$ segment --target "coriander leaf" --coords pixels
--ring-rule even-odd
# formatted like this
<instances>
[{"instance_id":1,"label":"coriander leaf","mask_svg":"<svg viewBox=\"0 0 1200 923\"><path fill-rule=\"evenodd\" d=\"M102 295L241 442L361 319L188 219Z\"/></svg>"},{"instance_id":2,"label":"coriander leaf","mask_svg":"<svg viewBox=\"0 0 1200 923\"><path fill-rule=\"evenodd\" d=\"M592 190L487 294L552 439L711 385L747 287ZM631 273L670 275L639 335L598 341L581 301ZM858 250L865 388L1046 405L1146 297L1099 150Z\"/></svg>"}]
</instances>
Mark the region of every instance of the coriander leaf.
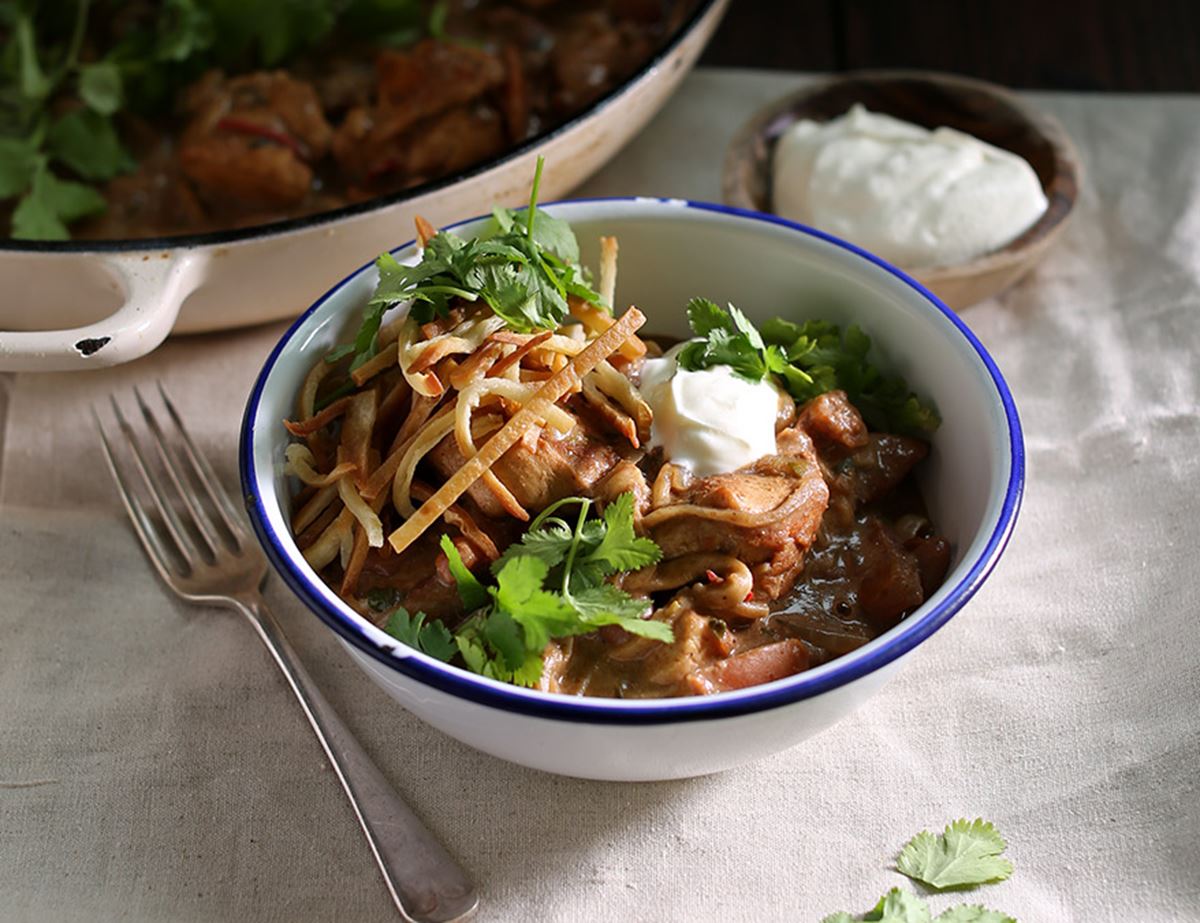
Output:
<instances>
[{"instance_id":1,"label":"coriander leaf","mask_svg":"<svg viewBox=\"0 0 1200 923\"><path fill-rule=\"evenodd\" d=\"M333 364L346 357L354 354L355 348L353 343L339 345L332 350L323 358L326 363Z\"/></svg>"},{"instance_id":2,"label":"coriander leaf","mask_svg":"<svg viewBox=\"0 0 1200 923\"><path fill-rule=\"evenodd\" d=\"M643 619L651 601L630 596L616 586L601 582L606 574L656 560L661 552L653 542L633 535L633 502L632 493L613 499L602 518L587 518L594 501L578 497L562 498L543 510L518 542L514 542L492 566L496 585L487 589L466 570L447 536L441 541L461 592L468 579L473 584L471 601L465 603L477 611L455 634L455 644L468 668L479 674L524 685L536 685L542 674L542 652L551 640L587 633L606 625L619 625L631 633L669 643L674 637L670 625ZM573 528L556 512L574 506L579 508ZM561 584L562 592L547 589ZM568 591L574 579L575 589Z\"/></svg>"},{"instance_id":3,"label":"coriander leaf","mask_svg":"<svg viewBox=\"0 0 1200 923\"><path fill-rule=\"evenodd\" d=\"M561 563L565 558L572 540L572 531L559 520L552 520L539 529L527 531L518 542L511 545L492 566L493 573L497 574L512 558L520 556L531 556L542 560L549 570Z\"/></svg>"},{"instance_id":4,"label":"coriander leaf","mask_svg":"<svg viewBox=\"0 0 1200 923\"><path fill-rule=\"evenodd\" d=\"M532 651L541 651L551 638L568 636L588 630L586 626L581 625L575 611L561 596L542 588L549 571L545 563L536 557L519 556L510 559L498 573L495 593L496 611L505 613L523 628L526 647ZM509 659L511 669L518 667Z\"/></svg>"},{"instance_id":5,"label":"coriander leaf","mask_svg":"<svg viewBox=\"0 0 1200 923\"><path fill-rule=\"evenodd\" d=\"M745 337L753 349L760 352L765 350L766 346L761 335L745 315L736 307L731 302L728 306L729 316L737 333Z\"/></svg>"},{"instance_id":6,"label":"coriander leaf","mask_svg":"<svg viewBox=\"0 0 1200 923\"><path fill-rule=\"evenodd\" d=\"M1005 841L991 823L978 818L973 821L960 819L947 826L942 834L936 836L927 831L917 834L902 850L897 861L898 871L937 890L970 886L1007 879L1013 871L1012 863L1000 855L1006 847Z\"/></svg>"},{"instance_id":7,"label":"coriander leaf","mask_svg":"<svg viewBox=\"0 0 1200 923\"><path fill-rule=\"evenodd\" d=\"M530 652L521 666L513 671L511 679L515 684L527 687L533 687L540 681L544 667L544 661L540 652L536 653Z\"/></svg>"},{"instance_id":8,"label":"coriander leaf","mask_svg":"<svg viewBox=\"0 0 1200 923\"><path fill-rule=\"evenodd\" d=\"M708 299L700 298L692 298L686 308L689 325L697 337L705 337L714 330L726 330L728 326L728 318L724 311L714 302Z\"/></svg>"},{"instance_id":9,"label":"coriander leaf","mask_svg":"<svg viewBox=\"0 0 1200 923\"><path fill-rule=\"evenodd\" d=\"M122 97L122 85L120 72L116 65L108 60L80 67L78 81L79 97L93 110L103 116L110 116L120 108Z\"/></svg>"},{"instance_id":10,"label":"coriander leaf","mask_svg":"<svg viewBox=\"0 0 1200 923\"><path fill-rule=\"evenodd\" d=\"M54 82L43 72L38 57L36 39L31 16L27 13L17 16L14 32L17 56L18 84L21 95L28 100L41 100L50 94Z\"/></svg>"},{"instance_id":11,"label":"coriander leaf","mask_svg":"<svg viewBox=\"0 0 1200 923\"><path fill-rule=\"evenodd\" d=\"M12 237L19 239L44 240L66 240L69 236L66 226L69 222L104 209L105 201L99 193L89 187L77 183L59 180L47 169L44 158L39 159L29 191L14 210L12 218Z\"/></svg>"},{"instance_id":12,"label":"coriander leaf","mask_svg":"<svg viewBox=\"0 0 1200 923\"><path fill-rule=\"evenodd\" d=\"M106 180L122 172L133 169L136 165L120 142L113 124L107 117L86 109L79 109L68 113L56 121L49 129L46 140L49 151L56 158L84 178L94 180Z\"/></svg>"},{"instance_id":13,"label":"coriander leaf","mask_svg":"<svg viewBox=\"0 0 1200 923\"><path fill-rule=\"evenodd\" d=\"M274 66L296 53L313 45L330 31L336 20L336 7L325 0L295 0L249 3L244 0L206 0L205 5L211 13L215 32L219 37L222 63L235 65L239 59L250 53L266 67Z\"/></svg>"},{"instance_id":14,"label":"coriander leaf","mask_svg":"<svg viewBox=\"0 0 1200 923\"><path fill-rule=\"evenodd\" d=\"M490 598L489 593L480 582L465 565L456 546L448 535L443 534L440 541L441 548L447 557L450 572L455 580L459 596L467 611L473 611L486 605Z\"/></svg>"},{"instance_id":15,"label":"coriander leaf","mask_svg":"<svg viewBox=\"0 0 1200 923\"><path fill-rule=\"evenodd\" d=\"M18 195L26 190L32 181L39 159L36 147L30 142L13 138L0 138L0 200Z\"/></svg>"},{"instance_id":16,"label":"coriander leaf","mask_svg":"<svg viewBox=\"0 0 1200 923\"><path fill-rule=\"evenodd\" d=\"M662 556L660 547L649 538L634 535L633 518L634 497L631 491L618 496L604 508L603 521L606 528L599 544L581 563L602 565L605 569L605 575L619 571L636 570L657 562Z\"/></svg>"},{"instance_id":17,"label":"coriander leaf","mask_svg":"<svg viewBox=\"0 0 1200 923\"><path fill-rule=\"evenodd\" d=\"M579 247L576 235L568 222L552 215L541 209L534 209L534 224L532 241L535 245L559 258L563 262L570 264L578 263L580 256ZM521 209L512 213L513 222L528 228L529 209Z\"/></svg>"},{"instance_id":18,"label":"coriander leaf","mask_svg":"<svg viewBox=\"0 0 1200 923\"><path fill-rule=\"evenodd\" d=\"M378 587L368 591L365 598L368 606L372 611L382 613L396 608L400 604L401 594L397 589L390 587Z\"/></svg>"},{"instance_id":19,"label":"coriander leaf","mask_svg":"<svg viewBox=\"0 0 1200 923\"><path fill-rule=\"evenodd\" d=\"M413 617L404 607L399 607L394 611L384 629L388 634L413 648L443 661L449 661L455 652L456 646L450 633L443 623L438 619L425 625L426 617L425 613L418 613Z\"/></svg>"},{"instance_id":20,"label":"coriander leaf","mask_svg":"<svg viewBox=\"0 0 1200 923\"><path fill-rule=\"evenodd\" d=\"M19 203L12 214L11 231L13 239L38 240L69 240L69 232L43 194L38 193L36 186Z\"/></svg>"},{"instance_id":21,"label":"coriander leaf","mask_svg":"<svg viewBox=\"0 0 1200 923\"><path fill-rule=\"evenodd\" d=\"M768 344L763 359L770 370L781 377L788 392L798 401L806 401L830 390L843 389L872 429L918 436L933 432L941 424L936 410L913 394L902 377L884 375L868 358L871 348L870 338L857 325L850 325L843 334L838 325L822 320L809 320L799 324L777 318L763 325L763 341Z\"/></svg>"},{"instance_id":22,"label":"coriander leaf","mask_svg":"<svg viewBox=\"0 0 1200 923\"><path fill-rule=\"evenodd\" d=\"M880 899L875 908L863 916L864 921L877 921L877 923L931 923L931 913L925 901L911 892L898 888L893 888Z\"/></svg>"},{"instance_id":23,"label":"coriander leaf","mask_svg":"<svg viewBox=\"0 0 1200 923\"><path fill-rule=\"evenodd\" d=\"M521 627L509 612L499 607L489 614L483 624L482 633L488 644L500 654L507 669L514 672L525 664L527 650L525 636L522 632Z\"/></svg>"},{"instance_id":24,"label":"coriander leaf","mask_svg":"<svg viewBox=\"0 0 1200 923\"><path fill-rule=\"evenodd\" d=\"M613 585L605 583L572 593L572 604L587 625L589 630L607 625L618 625L632 634L667 643L674 641L674 631L668 623L642 618L652 604L649 600L631 596Z\"/></svg>"},{"instance_id":25,"label":"coriander leaf","mask_svg":"<svg viewBox=\"0 0 1200 923\"><path fill-rule=\"evenodd\" d=\"M636 620L640 622L652 605L651 600L631 596L611 583L601 583L578 590L572 590L571 604L587 624L593 628L608 624L615 624L623 620ZM651 634L659 634L657 630L651 629Z\"/></svg>"},{"instance_id":26,"label":"coriander leaf","mask_svg":"<svg viewBox=\"0 0 1200 923\"><path fill-rule=\"evenodd\" d=\"M384 630L393 637L414 648L419 648L419 631L425 615L419 612L414 618L404 607L398 607L390 616Z\"/></svg>"},{"instance_id":27,"label":"coriander leaf","mask_svg":"<svg viewBox=\"0 0 1200 923\"><path fill-rule=\"evenodd\" d=\"M422 628L420 640L422 650L429 655L444 662L449 662L454 656L457 651L457 646L453 636L449 630L441 620L433 620Z\"/></svg>"},{"instance_id":28,"label":"coriander leaf","mask_svg":"<svg viewBox=\"0 0 1200 923\"><path fill-rule=\"evenodd\" d=\"M762 325L760 332L765 342L779 346L786 346L796 341L801 335L801 330L798 325L782 318L777 317L769 320Z\"/></svg>"},{"instance_id":29,"label":"coriander leaf","mask_svg":"<svg viewBox=\"0 0 1200 923\"><path fill-rule=\"evenodd\" d=\"M826 916L821 923L857 923L861 921L875 923L932 923L931 911L925 901L911 892L898 888L893 888L879 900L875 907L864 914L857 916L844 911Z\"/></svg>"},{"instance_id":30,"label":"coriander leaf","mask_svg":"<svg viewBox=\"0 0 1200 923\"><path fill-rule=\"evenodd\" d=\"M212 20L208 10L201 7L196 0L166 0L157 22L157 37L153 56L158 60L180 62L187 60L195 54L211 47L215 37Z\"/></svg>"},{"instance_id":31,"label":"coriander leaf","mask_svg":"<svg viewBox=\"0 0 1200 923\"><path fill-rule=\"evenodd\" d=\"M447 0L437 0L430 11L428 23L428 31L431 37L441 40L446 37L445 26L449 11L449 5Z\"/></svg>"},{"instance_id":32,"label":"coriander leaf","mask_svg":"<svg viewBox=\"0 0 1200 923\"><path fill-rule=\"evenodd\" d=\"M492 209L492 214L495 227L500 234L507 234L512 230L513 224L512 212L495 204Z\"/></svg>"},{"instance_id":33,"label":"coriander leaf","mask_svg":"<svg viewBox=\"0 0 1200 923\"><path fill-rule=\"evenodd\" d=\"M83 217L103 211L106 206L105 200L99 192L89 186L74 182L61 180L47 173L48 195L52 206L60 219L68 224Z\"/></svg>"},{"instance_id":34,"label":"coriander leaf","mask_svg":"<svg viewBox=\"0 0 1200 923\"><path fill-rule=\"evenodd\" d=\"M379 279L375 292L364 309L361 324L352 344L342 344L326 355L325 360L331 363L350 355L354 356L350 370L356 369L375 355L377 335L381 326L383 316L388 308L404 298L393 294L404 284L402 280L411 267L401 266L390 253L383 253L376 260Z\"/></svg>"},{"instance_id":35,"label":"coriander leaf","mask_svg":"<svg viewBox=\"0 0 1200 923\"><path fill-rule=\"evenodd\" d=\"M762 337L742 312L732 305L724 310L708 299L693 298L687 307L689 323L698 338L686 344L677 355L677 364L690 371L698 371L720 365L728 366L738 375L750 381L761 381L769 371L767 349ZM778 366L778 355L772 359Z\"/></svg>"},{"instance_id":36,"label":"coriander leaf","mask_svg":"<svg viewBox=\"0 0 1200 923\"><path fill-rule=\"evenodd\" d=\"M987 909L979 905L969 905L963 904L949 908L935 918L935 923L1017 923L1016 919L1004 913Z\"/></svg>"},{"instance_id":37,"label":"coriander leaf","mask_svg":"<svg viewBox=\"0 0 1200 923\"><path fill-rule=\"evenodd\" d=\"M472 632L465 632L460 630L454 637L456 645L464 661L470 670L478 674L484 674L489 659L486 651L480 639Z\"/></svg>"}]
</instances>

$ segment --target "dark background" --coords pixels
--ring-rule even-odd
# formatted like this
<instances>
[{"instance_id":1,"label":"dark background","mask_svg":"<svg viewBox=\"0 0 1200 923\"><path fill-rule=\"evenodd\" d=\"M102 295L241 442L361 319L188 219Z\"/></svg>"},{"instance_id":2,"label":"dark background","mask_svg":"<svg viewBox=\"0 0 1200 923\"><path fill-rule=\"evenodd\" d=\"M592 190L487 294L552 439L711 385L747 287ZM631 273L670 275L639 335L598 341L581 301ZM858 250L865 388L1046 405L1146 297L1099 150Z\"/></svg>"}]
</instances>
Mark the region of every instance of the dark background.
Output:
<instances>
[{"instance_id":1,"label":"dark background","mask_svg":"<svg viewBox=\"0 0 1200 923\"><path fill-rule=\"evenodd\" d=\"M952 71L1015 87L1137 92L1200 91L1200 0L935 0L735 0L701 62L706 65L812 71L897 67Z\"/></svg>"}]
</instances>

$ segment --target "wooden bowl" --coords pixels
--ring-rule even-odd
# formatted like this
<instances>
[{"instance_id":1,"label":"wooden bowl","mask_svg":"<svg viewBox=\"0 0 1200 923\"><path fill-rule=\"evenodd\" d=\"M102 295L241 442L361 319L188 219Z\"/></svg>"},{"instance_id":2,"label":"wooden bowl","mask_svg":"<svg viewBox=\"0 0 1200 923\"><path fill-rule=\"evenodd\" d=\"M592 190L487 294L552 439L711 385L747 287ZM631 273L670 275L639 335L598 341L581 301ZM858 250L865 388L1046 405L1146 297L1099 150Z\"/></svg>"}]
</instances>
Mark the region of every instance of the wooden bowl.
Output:
<instances>
[{"instance_id":1,"label":"wooden bowl","mask_svg":"<svg viewBox=\"0 0 1200 923\"><path fill-rule=\"evenodd\" d=\"M746 123L732 141L724 164L722 190L726 204L768 212L773 211L772 192L773 155L776 141L793 123L802 118L825 121L845 113L854 103L930 128L946 125L1024 157L1035 171L1048 200L1048 208L1034 225L1005 247L965 263L939 267L902 267L956 310L998 294L1023 276L1043 257L1065 228L1082 182L1083 170L1076 150L1060 124L1050 116L1034 111L1010 92L987 82L955 76L915 71L861 71L815 83L761 110Z\"/></svg>"}]
</instances>

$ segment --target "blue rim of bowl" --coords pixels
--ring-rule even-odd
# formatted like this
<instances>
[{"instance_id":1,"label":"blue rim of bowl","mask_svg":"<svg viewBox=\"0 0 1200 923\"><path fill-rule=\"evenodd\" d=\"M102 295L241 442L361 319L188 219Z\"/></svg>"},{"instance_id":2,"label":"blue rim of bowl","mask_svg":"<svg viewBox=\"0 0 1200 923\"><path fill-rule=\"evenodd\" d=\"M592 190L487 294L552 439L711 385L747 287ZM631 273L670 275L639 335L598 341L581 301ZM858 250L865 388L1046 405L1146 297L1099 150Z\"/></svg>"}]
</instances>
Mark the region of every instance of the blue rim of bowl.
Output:
<instances>
[{"instance_id":1,"label":"blue rim of bowl","mask_svg":"<svg viewBox=\"0 0 1200 923\"><path fill-rule=\"evenodd\" d=\"M1021 503L1025 477L1024 441L1018 413L1009 388L992 357L958 315L915 279L863 249L824 232L770 214L720 204L673 198L633 197L598 197L562 200L546 206L592 203L659 202L781 226L842 248L886 271L913 289L943 314L969 343L988 372L1003 405L1010 445L1010 473L998 519L985 547L968 571L933 609L897 627L912 625L863 656L847 655L830 662L828 672L799 674L754 690L712 696L653 700L648 703L617 700L539 693L491 683L464 670L418 655L394 656L395 645L380 647L349 617L328 604L312 581L299 571L268 521L254 466L253 427L265 385L281 353L307 319L348 282L374 265L369 261L330 289L292 324L270 353L249 395L240 432L239 465L243 495L254 530L278 574L306 605L345 641L391 669L445 693L500 710L539 718L609 725L649 725L728 718L785 706L858 680L906 654L942 627L969 601L990 574L1008 543ZM479 215L446 227L452 229L487 217ZM407 249L414 241L408 241L391 252Z\"/></svg>"}]
</instances>

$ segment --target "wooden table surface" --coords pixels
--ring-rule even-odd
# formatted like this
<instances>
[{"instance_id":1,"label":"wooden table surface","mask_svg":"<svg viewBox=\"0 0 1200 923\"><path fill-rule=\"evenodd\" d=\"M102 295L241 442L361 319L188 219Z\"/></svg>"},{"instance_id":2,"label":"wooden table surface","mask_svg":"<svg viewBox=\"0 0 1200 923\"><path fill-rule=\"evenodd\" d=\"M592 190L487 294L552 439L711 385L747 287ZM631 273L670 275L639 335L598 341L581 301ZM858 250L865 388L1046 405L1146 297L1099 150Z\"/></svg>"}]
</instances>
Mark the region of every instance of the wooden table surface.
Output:
<instances>
[{"instance_id":1,"label":"wooden table surface","mask_svg":"<svg viewBox=\"0 0 1200 923\"><path fill-rule=\"evenodd\" d=\"M874 67L906 67L959 72L1015 87L1138 92L1200 92L1200 2L1192 0L857 0L733 0L729 13L702 60L707 65L813 71L835 71Z\"/></svg>"}]
</instances>

